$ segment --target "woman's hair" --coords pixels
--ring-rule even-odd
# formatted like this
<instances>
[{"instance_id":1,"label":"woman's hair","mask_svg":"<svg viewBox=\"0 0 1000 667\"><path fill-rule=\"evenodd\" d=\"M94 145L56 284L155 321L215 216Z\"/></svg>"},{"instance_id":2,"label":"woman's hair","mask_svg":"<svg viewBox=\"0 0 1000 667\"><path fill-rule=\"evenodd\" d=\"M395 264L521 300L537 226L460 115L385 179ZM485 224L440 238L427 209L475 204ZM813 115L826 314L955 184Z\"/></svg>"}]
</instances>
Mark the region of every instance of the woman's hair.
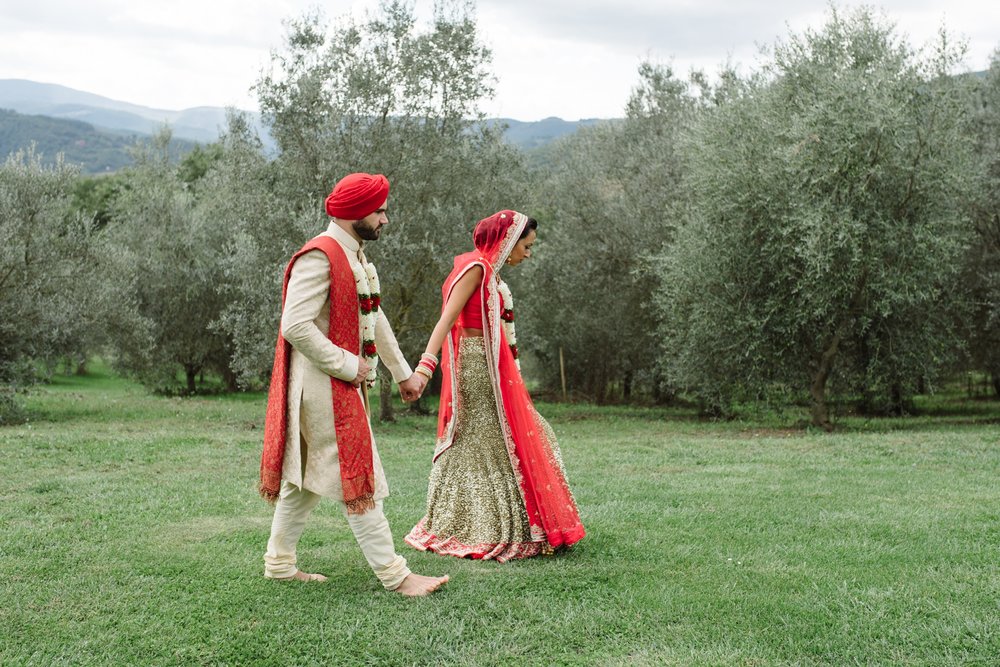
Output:
<instances>
[{"instance_id":1,"label":"woman's hair","mask_svg":"<svg viewBox=\"0 0 1000 667\"><path fill-rule=\"evenodd\" d=\"M529 217L526 224L524 229L520 235L519 240L524 238L529 235L532 230L537 230L538 224L537 220L531 217Z\"/></svg>"}]
</instances>

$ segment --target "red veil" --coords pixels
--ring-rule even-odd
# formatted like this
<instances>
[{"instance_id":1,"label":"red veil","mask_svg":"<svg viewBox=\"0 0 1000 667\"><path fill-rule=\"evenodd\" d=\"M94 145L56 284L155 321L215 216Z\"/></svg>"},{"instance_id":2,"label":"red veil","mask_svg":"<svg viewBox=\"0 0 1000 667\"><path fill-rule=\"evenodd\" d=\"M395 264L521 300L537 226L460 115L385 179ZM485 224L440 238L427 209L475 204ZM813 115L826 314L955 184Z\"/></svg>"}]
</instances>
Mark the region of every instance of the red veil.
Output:
<instances>
[{"instance_id":1,"label":"red veil","mask_svg":"<svg viewBox=\"0 0 1000 667\"><path fill-rule=\"evenodd\" d=\"M471 267L480 266L484 273L480 291L483 314L483 332L490 378L496 400L501 427L509 456L520 486L534 541L545 539L552 548L572 545L584 537L585 532L558 457L557 450L533 405L501 325L500 279L498 274L527 224L528 216L506 209L478 222L474 232L475 251L456 256L453 269L442 287L443 303L447 303L455 284ZM456 324L449 333L442 348L441 366L443 378L435 459L453 444L458 409L457 368L461 362L459 341L463 329Z\"/></svg>"}]
</instances>

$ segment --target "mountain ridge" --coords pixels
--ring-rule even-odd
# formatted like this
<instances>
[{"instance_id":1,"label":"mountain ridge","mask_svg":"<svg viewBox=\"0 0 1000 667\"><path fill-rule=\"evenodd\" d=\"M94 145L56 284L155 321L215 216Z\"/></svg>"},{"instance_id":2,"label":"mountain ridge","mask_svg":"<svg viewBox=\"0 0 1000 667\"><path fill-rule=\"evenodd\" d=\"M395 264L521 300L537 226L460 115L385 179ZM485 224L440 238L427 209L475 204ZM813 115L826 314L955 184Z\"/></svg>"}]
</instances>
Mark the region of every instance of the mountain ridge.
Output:
<instances>
[{"instance_id":1,"label":"mountain ridge","mask_svg":"<svg viewBox=\"0 0 1000 667\"><path fill-rule=\"evenodd\" d=\"M21 79L0 79L0 107L28 115L41 115L60 119L82 121L101 128L152 135L167 123L177 138L204 143L215 141L225 126L226 108L201 106L177 111L153 108L114 99L56 84L44 83ZM263 139L265 133L259 115L249 111Z\"/></svg>"},{"instance_id":2,"label":"mountain ridge","mask_svg":"<svg viewBox=\"0 0 1000 667\"><path fill-rule=\"evenodd\" d=\"M0 79L0 109L8 109L23 115L45 116L58 119L88 123L98 129L146 135L152 135L165 125L169 125L173 136L179 139L203 143L215 142L226 125L227 108L202 106L178 110L158 109L118 100L57 84L37 82L24 79ZM486 118L486 124L506 124L505 140L526 150L532 150L574 132L580 128L600 123L606 119L583 119L576 121L567 121L557 117L550 117L535 121L522 121L506 118ZM274 149L275 145L259 112L239 110L248 114L266 149Z\"/></svg>"},{"instance_id":3,"label":"mountain ridge","mask_svg":"<svg viewBox=\"0 0 1000 667\"><path fill-rule=\"evenodd\" d=\"M131 149L140 143L151 140L150 135L98 128L83 121L39 115L21 114L17 112L0 108L0 160L21 150L33 148L36 155L46 164L54 164L57 154L62 154L66 162L79 166L83 172L91 174L114 172L133 163ZM173 137L170 142L171 154L178 157L194 149L196 142Z\"/></svg>"}]
</instances>

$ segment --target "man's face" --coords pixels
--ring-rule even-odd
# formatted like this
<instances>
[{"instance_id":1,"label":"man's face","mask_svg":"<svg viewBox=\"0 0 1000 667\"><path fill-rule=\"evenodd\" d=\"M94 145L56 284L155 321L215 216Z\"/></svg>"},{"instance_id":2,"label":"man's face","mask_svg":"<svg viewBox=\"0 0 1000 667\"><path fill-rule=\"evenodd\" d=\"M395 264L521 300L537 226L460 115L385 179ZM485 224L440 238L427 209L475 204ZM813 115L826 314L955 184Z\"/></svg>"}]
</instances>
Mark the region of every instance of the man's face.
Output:
<instances>
[{"instance_id":1,"label":"man's face","mask_svg":"<svg viewBox=\"0 0 1000 667\"><path fill-rule=\"evenodd\" d=\"M353 223L353 229L358 236L363 240L367 240L371 241L379 238L382 228L388 223L386 203L384 201L380 207L372 213L361 219Z\"/></svg>"}]
</instances>

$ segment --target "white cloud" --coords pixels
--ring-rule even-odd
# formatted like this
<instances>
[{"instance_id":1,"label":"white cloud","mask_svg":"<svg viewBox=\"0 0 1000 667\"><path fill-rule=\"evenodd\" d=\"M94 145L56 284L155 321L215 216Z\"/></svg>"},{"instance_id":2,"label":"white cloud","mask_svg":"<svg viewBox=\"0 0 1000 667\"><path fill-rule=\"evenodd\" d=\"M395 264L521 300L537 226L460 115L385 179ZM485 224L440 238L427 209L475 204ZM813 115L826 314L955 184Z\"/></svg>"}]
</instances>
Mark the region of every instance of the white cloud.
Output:
<instances>
[{"instance_id":1,"label":"white cloud","mask_svg":"<svg viewBox=\"0 0 1000 667\"><path fill-rule=\"evenodd\" d=\"M689 1L622 0L613 3L600 0L482 0L479 12L483 31L493 47L500 82L496 89L505 97L490 106L508 116L529 120L552 114L571 119L582 117L604 117L622 114L629 91L637 82L636 68L643 59L671 63L680 75L694 68L713 73L728 59L745 71L757 65L760 45L771 44L792 32L821 27L830 9L824 0L777 0L773 2L738 3L719 0ZM942 23L955 38L968 40L967 66L975 71L987 68L991 52L1000 44L1000 3L954 0L946 6L931 0L890 0L877 6L917 48L933 40ZM549 92L540 99L534 92L540 88ZM853 5L841 5L839 11L850 11ZM530 76L515 76L514 72L530 72Z\"/></svg>"},{"instance_id":2,"label":"white cloud","mask_svg":"<svg viewBox=\"0 0 1000 667\"><path fill-rule=\"evenodd\" d=\"M568 119L621 116L642 59L671 62L681 74L694 67L712 72L727 59L749 66L756 60L757 44L769 43L793 30L820 26L829 6L821 0L734 3L720 0L481 0L477 11L483 38L493 50L497 97L484 105L488 114L530 120L555 115ZM175 0L171 2L140 0L32 0L0 5L0 78L21 78L60 84L138 104L169 109L205 105L256 108L249 89L269 59L269 51L280 46L284 32L281 20L296 17L318 5L317 0L275 0L267 3L242 0ZM932 40L942 20L953 35L969 40L968 68L986 69L991 52L1000 44L1000 2L953 0L945 5L929 0L887 0L879 4L915 46ZM359 15L378 0L328 0L320 6L330 20L349 12ZM417 0L418 16L430 14L431 0Z\"/></svg>"}]
</instances>

